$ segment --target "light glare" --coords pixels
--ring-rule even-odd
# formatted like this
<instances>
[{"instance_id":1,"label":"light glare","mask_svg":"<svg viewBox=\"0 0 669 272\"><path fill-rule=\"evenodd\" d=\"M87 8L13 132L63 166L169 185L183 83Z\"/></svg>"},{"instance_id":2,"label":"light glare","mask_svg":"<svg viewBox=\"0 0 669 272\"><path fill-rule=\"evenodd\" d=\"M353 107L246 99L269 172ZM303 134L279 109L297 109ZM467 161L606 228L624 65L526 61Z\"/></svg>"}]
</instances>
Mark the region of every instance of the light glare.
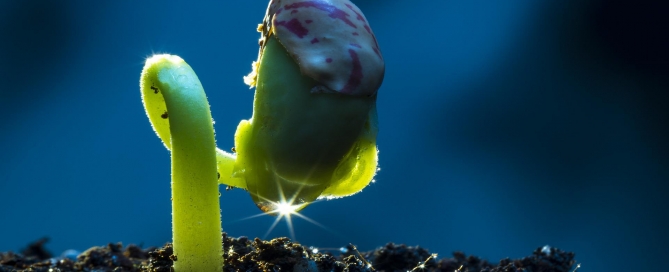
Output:
<instances>
[{"instance_id":1,"label":"light glare","mask_svg":"<svg viewBox=\"0 0 669 272\"><path fill-rule=\"evenodd\" d=\"M281 202L276 204L276 207L275 212L279 213L280 216L284 216L289 215L297 213L295 212L303 205L292 205L291 203L287 202Z\"/></svg>"}]
</instances>

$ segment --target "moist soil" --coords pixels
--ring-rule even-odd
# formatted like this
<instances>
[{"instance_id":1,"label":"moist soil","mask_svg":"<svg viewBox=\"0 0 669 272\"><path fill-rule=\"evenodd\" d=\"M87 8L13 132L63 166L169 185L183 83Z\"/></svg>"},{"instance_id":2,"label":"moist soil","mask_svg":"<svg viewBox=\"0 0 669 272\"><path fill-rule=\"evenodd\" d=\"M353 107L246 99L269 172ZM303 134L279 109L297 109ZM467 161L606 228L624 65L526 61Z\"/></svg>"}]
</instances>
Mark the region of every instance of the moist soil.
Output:
<instances>
[{"instance_id":1,"label":"moist soil","mask_svg":"<svg viewBox=\"0 0 669 272\"><path fill-rule=\"evenodd\" d=\"M575 262L573 253L546 246L534 250L529 256L514 260L506 258L494 263L472 255L467 255L461 252L455 252L449 257L440 258L423 248L389 243L372 251L360 252L351 244L334 253L321 252L290 241L288 238L278 238L267 241L256 238L252 240L246 237L232 238L224 233L223 240L225 263L223 271L292 271L296 272L313 271L430 271L467 272L573 272ZM179 259L173 255L171 243L159 248L154 247L143 249L135 245L124 246L120 243L91 248L76 256L55 257L45 249L46 238L28 245L21 253L0 252L0 272L21 271L93 271L98 272L115 271L172 271L172 264Z\"/></svg>"}]
</instances>

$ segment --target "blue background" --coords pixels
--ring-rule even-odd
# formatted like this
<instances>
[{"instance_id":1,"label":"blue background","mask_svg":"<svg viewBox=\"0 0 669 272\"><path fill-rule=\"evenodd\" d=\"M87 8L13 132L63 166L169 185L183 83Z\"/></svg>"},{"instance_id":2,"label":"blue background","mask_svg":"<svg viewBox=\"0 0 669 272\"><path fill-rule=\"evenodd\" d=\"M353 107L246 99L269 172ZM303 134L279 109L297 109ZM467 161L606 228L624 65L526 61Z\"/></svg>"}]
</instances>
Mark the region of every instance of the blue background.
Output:
<instances>
[{"instance_id":1,"label":"blue background","mask_svg":"<svg viewBox=\"0 0 669 272\"><path fill-rule=\"evenodd\" d=\"M657 271L667 255L669 157L668 134L669 47L667 10L650 0L621 5L615 1L461 0L439 1L358 1L377 37L388 68L378 99L380 167L375 183L356 196L313 204L303 214L329 228L329 232L298 218L294 223L297 241L307 245L334 249L352 242L367 251L391 241L424 247L445 257L457 249L495 261L505 257L519 258L546 244L575 252L583 271ZM254 31L265 12L266 1L135 1L33 1L3 0L0 9L0 251L16 250L45 235L52 239L46 246L56 254L71 248L79 250L118 241L158 247L171 239L169 154L150 127L141 104L137 81L145 58L156 52L179 54L195 69L207 92L214 116L218 145L225 150L233 146L233 134L239 121L251 117L253 93L242 81L256 57L258 33ZM263 237L274 217L239 220L260 213L246 192L237 190L221 193L223 228L233 236ZM267 238L290 235L283 222Z\"/></svg>"}]
</instances>

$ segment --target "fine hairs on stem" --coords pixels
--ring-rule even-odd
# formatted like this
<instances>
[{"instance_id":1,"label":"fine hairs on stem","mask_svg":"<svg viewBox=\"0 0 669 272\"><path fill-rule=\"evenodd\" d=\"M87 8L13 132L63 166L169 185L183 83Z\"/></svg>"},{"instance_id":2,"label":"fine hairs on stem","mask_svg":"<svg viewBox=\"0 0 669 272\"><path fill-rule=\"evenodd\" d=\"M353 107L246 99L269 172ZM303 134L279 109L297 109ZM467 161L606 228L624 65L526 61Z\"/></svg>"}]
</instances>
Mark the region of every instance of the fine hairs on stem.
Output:
<instances>
[{"instance_id":1,"label":"fine hairs on stem","mask_svg":"<svg viewBox=\"0 0 669 272\"><path fill-rule=\"evenodd\" d=\"M168 55L155 55L147 60L141 76L140 85L143 103L153 128L171 153L172 181L172 211L173 243L175 259L174 265L175 271L221 271L223 265L221 217L220 213L216 161L216 151L213 126L209 105L201 84L191 67L178 56Z\"/></svg>"}]
</instances>

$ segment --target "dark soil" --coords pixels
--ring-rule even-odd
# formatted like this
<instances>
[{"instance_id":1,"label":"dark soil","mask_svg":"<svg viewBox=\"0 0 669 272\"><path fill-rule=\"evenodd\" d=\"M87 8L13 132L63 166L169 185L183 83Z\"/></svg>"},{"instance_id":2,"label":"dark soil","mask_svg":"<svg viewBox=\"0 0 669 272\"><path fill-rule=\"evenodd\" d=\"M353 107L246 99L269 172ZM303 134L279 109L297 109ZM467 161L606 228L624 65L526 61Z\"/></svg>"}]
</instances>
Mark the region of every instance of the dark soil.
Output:
<instances>
[{"instance_id":1,"label":"dark soil","mask_svg":"<svg viewBox=\"0 0 669 272\"><path fill-rule=\"evenodd\" d=\"M326 252L322 253L292 242L287 238L279 238L268 241L258 239L250 240L246 237L232 238L224 234L223 238L225 261L224 271L356 271L432 271L465 272L571 272L575 264L574 253L562 251L548 246L536 249L530 256L516 260L504 259L495 264L471 255L468 256L461 252L454 252L451 257L439 259L423 248L390 243L373 251L360 252L351 244L335 254ZM78 255L75 260L64 257L55 258L43 247L47 240L43 239L29 245L19 254L8 252L0 253L0 272L19 271L47 271L51 272L64 271L170 271L175 258L172 254L172 247L169 242L164 247L143 249L134 245L123 247L121 243L107 245L103 247L93 247Z\"/></svg>"}]
</instances>

